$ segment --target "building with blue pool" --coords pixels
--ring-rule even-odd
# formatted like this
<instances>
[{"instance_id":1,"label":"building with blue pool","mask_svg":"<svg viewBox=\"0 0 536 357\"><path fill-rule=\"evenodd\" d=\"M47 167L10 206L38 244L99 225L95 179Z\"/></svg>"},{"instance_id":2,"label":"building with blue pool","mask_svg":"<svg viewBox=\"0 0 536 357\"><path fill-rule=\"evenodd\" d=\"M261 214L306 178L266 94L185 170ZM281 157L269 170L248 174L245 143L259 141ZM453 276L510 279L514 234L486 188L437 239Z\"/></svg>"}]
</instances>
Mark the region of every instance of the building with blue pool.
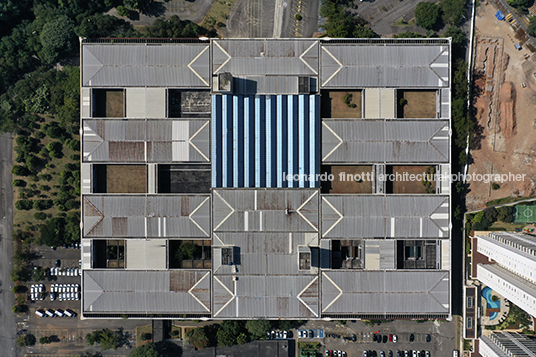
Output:
<instances>
[{"instance_id":1,"label":"building with blue pool","mask_svg":"<svg viewBox=\"0 0 536 357\"><path fill-rule=\"evenodd\" d=\"M133 40L81 39L82 313L85 318L109 318L266 319L451 318L451 187L450 183L451 107L451 39L253 39Z\"/></svg>"}]
</instances>

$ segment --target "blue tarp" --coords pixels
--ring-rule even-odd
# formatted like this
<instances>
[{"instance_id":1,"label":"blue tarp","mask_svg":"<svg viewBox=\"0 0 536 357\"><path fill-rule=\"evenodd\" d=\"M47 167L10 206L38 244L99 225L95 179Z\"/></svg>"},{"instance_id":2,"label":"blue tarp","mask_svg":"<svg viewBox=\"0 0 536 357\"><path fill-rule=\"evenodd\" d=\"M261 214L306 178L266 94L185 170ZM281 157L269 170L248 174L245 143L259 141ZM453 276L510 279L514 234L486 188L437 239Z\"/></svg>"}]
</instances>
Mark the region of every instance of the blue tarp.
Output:
<instances>
[{"instance_id":1,"label":"blue tarp","mask_svg":"<svg viewBox=\"0 0 536 357\"><path fill-rule=\"evenodd\" d=\"M498 20L502 20L506 17L505 16L501 11L497 11L497 13L495 15Z\"/></svg>"}]
</instances>

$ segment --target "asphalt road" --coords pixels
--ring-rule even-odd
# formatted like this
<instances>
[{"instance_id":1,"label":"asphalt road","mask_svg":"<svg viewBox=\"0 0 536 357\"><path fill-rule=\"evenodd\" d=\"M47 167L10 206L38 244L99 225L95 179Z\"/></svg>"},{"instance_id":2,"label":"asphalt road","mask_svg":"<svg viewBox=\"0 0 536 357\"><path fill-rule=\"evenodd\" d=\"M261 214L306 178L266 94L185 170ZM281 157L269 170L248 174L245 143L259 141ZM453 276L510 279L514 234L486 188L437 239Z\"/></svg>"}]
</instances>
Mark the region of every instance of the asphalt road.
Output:
<instances>
[{"instance_id":1,"label":"asphalt road","mask_svg":"<svg viewBox=\"0 0 536 357\"><path fill-rule=\"evenodd\" d=\"M13 253L13 245L11 237L13 214L13 200L12 177L10 172L12 164L12 139L10 134L2 134L0 137L0 233L1 237L0 250L0 310L0 344L3 356L17 356L17 350L15 342L16 331L15 316L12 312L11 309L14 304L14 296L11 292L12 283L10 278L11 264Z\"/></svg>"}]
</instances>

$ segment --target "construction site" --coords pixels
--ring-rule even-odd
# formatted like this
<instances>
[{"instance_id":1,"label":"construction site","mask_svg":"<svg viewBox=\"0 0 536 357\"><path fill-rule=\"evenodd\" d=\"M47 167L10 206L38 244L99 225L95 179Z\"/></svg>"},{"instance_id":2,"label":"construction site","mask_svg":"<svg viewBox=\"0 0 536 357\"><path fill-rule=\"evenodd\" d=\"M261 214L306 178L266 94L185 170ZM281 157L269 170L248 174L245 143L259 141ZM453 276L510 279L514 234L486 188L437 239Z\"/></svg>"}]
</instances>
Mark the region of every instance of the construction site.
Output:
<instances>
[{"instance_id":1,"label":"construction site","mask_svg":"<svg viewBox=\"0 0 536 357\"><path fill-rule=\"evenodd\" d=\"M469 192L467 196L467 208L471 210L483 208L491 200L508 197L527 197L536 194L536 141L534 137L536 133L536 114L534 110L536 103L536 60L533 46L525 32L514 17L494 2L482 2L476 11L473 62L473 112L477 123L476 135L471 147L469 163L469 174L526 174L524 181L494 182L469 182ZM497 11L505 12L506 16L496 16Z\"/></svg>"}]
</instances>

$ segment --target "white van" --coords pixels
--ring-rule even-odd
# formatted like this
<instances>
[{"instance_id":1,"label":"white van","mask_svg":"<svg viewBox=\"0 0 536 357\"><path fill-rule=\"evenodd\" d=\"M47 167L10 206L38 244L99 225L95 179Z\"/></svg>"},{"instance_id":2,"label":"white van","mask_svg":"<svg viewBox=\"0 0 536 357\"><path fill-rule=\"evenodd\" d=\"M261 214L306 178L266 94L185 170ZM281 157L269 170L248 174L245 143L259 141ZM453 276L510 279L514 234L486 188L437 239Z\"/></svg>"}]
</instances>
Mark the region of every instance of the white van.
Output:
<instances>
[{"instance_id":1,"label":"white van","mask_svg":"<svg viewBox=\"0 0 536 357\"><path fill-rule=\"evenodd\" d=\"M35 313L37 316L42 317L46 317L45 313L44 312L40 310L36 310Z\"/></svg>"},{"instance_id":2,"label":"white van","mask_svg":"<svg viewBox=\"0 0 536 357\"><path fill-rule=\"evenodd\" d=\"M55 315L59 317L63 317L65 316L62 310L58 309L56 309L55 314Z\"/></svg>"},{"instance_id":3,"label":"white van","mask_svg":"<svg viewBox=\"0 0 536 357\"><path fill-rule=\"evenodd\" d=\"M457 350L453 350L453 357L459 357L459 351Z\"/></svg>"},{"instance_id":4,"label":"white van","mask_svg":"<svg viewBox=\"0 0 536 357\"><path fill-rule=\"evenodd\" d=\"M64 314L69 317L73 317L77 315L73 312L67 309L67 310L64 311Z\"/></svg>"},{"instance_id":5,"label":"white van","mask_svg":"<svg viewBox=\"0 0 536 357\"><path fill-rule=\"evenodd\" d=\"M50 317L54 317L56 316L54 310L48 309L45 311L48 316Z\"/></svg>"}]
</instances>

